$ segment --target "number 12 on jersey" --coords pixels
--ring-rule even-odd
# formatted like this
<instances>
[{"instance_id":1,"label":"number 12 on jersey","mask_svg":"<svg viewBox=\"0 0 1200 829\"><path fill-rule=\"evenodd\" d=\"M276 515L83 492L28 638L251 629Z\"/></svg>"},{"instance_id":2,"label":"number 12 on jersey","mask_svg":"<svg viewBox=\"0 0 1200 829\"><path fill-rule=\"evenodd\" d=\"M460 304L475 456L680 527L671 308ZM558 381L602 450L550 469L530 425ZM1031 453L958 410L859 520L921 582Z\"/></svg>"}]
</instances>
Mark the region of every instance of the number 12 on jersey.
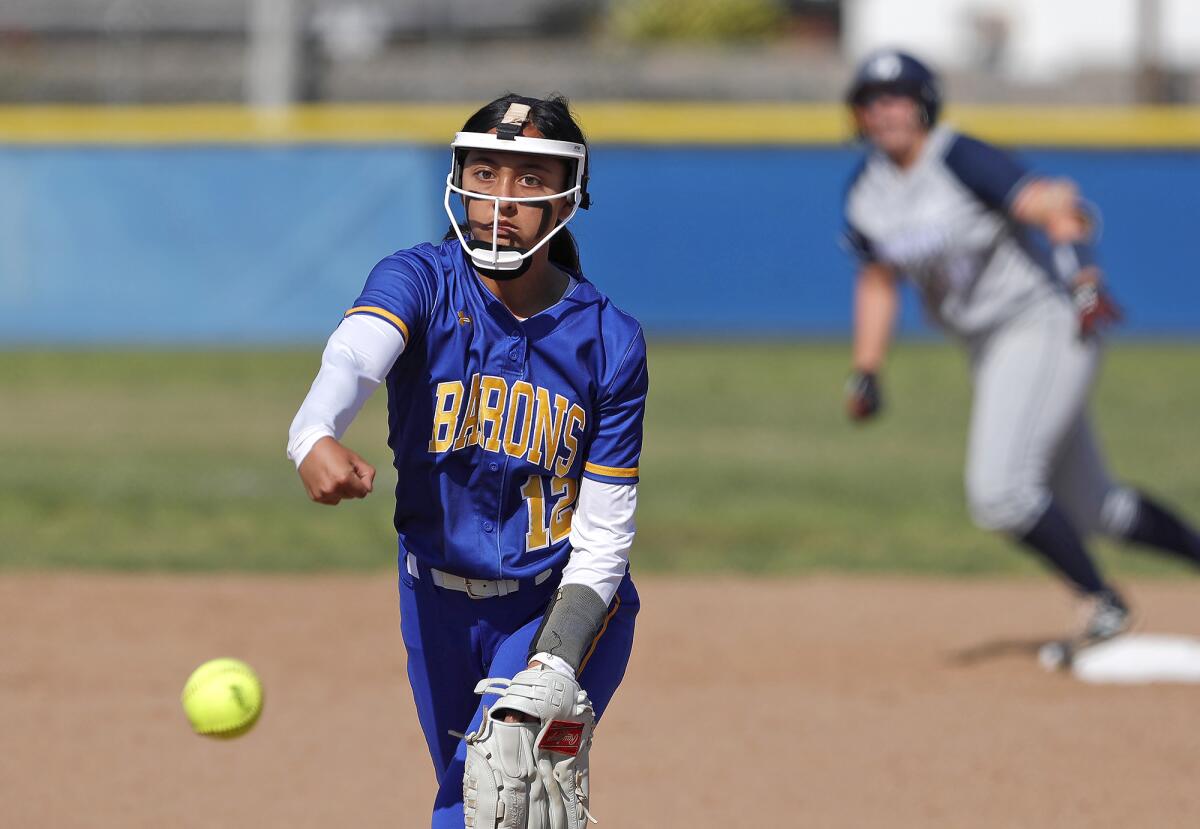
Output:
<instances>
[{"instance_id":1,"label":"number 12 on jersey","mask_svg":"<svg viewBox=\"0 0 1200 829\"><path fill-rule=\"evenodd\" d=\"M529 523L527 535L527 550L532 551L545 548L569 536L574 506L578 492L578 481L567 478L532 475L520 490L527 503Z\"/></svg>"}]
</instances>

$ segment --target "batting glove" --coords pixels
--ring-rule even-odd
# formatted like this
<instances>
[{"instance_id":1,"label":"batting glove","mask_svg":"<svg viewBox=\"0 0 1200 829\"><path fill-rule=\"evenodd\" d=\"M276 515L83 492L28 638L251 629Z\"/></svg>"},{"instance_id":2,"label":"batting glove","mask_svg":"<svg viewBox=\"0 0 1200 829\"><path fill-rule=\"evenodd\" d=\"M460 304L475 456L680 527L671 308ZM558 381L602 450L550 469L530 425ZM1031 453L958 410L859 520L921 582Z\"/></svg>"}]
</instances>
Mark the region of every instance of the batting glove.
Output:
<instances>
[{"instance_id":1,"label":"batting glove","mask_svg":"<svg viewBox=\"0 0 1200 829\"><path fill-rule=\"evenodd\" d=\"M878 379L873 372L856 371L848 379L845 390L847 414L852 420L861 421L868 419L876 415L883 408L883 403Z\"/></svg>"},{"instance_id":2,"label":"batting glove","mask_svg":"<svg viewBox=\"0 0 1200 829\"><path fill-rule=\"evenodd\" d=\"M1079 323L1079 335L1081 339L1086 339L1098 333L1103 329L1122 320L1122 313L1106 290L1098 273L1093 267L1080 272L1072 282L1071 292Z\"/></svg>"}]
</instances>

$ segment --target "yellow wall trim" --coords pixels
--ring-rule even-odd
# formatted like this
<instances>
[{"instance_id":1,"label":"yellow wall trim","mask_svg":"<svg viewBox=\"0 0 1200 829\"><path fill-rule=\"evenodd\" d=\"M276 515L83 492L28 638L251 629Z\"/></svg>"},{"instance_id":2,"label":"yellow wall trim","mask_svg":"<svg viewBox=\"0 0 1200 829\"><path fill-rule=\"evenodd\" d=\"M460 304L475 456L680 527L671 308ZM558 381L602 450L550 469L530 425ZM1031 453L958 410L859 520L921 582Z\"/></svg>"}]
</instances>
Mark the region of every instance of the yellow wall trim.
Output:
<instances>
[{"instance_id":1,"label":"yellow wall trim","mask_svg":"<svg viewBox=\"0 0 1200 829\"><path fill-rule=\"evenodd\" d=\"M300 106L287 110L260 112L237 106L148 106L144 107L0 106L0 145L33 145L322 144L420 143L446 145L477 103ZM847 142L851 128L844 107L834 104L641 102L589 102L575 107L590 138L598 142L660 145L671 144L826 145ZM1002 144L1062 146L1200 147L1200 107L965 107L950 107L945 120L966 131Z\"/></svg>"}]
</instances>

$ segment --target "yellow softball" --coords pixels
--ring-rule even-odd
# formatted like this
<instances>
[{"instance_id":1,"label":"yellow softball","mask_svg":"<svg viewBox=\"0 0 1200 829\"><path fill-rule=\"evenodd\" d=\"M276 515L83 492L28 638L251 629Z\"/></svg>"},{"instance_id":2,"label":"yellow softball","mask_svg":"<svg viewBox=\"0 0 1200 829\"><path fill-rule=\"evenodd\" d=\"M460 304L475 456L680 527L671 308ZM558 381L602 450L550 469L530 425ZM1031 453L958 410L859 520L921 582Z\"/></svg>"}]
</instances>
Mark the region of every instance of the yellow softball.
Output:
<instances>
[{"instance_id":1,"label":"yellow softball","mask_svg":"<svg viewBox=\"0 0 1200 829\"><path fill-rule=\"evenodd\" d=\"M263 708L263 689L258 677L250 666L240 660L229 658L220 658L206 662L198 667L187 680L181 696L182 705L193 730L199 735L218 738L234 738L247 733L258 720Z\"/></svg>"}]
</instances>

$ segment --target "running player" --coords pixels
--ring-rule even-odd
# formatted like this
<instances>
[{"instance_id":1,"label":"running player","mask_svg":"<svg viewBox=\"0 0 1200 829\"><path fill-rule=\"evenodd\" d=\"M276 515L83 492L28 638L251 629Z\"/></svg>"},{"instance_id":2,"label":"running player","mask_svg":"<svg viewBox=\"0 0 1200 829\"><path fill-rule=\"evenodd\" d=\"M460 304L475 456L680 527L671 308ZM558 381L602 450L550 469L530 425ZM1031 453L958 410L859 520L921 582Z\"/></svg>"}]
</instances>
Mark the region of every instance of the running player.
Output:
<instances>
[{"instance_id":1,"label":"running player","mask_svg":"<svg viewBox=\"0 0 1200 829\"><path fill-rule=\"evenodd\" d=\"M370 494L376 470L339 440L376 385L387 382L390 446L394 453L401 626L412 690L439 784L432 826L521 826L556 813L555 826L578 827L587 818L587 753L593 719L600 717L625 673L639 598L629 575L647 375L644 337L637 322L614 306L581 272L576 246L565 224L588 204L588 156L584 137L563 98L536 99L506 94L473 114L454 141L444 202L453 226L442 242L399 251L378 263L326 346L320 370L290 429L288 451L311 498L325 505Z\"/></svg>"},{"instance_id":2,"label":"running player","mask_svg":"<svg viewBox=\"0 0 1200 829\"><path fill-rule=\"evenodd\" d=\"M860 262L855 294L853 372L847 387L848 412L855 420L875 416L882 404L878 381L896 316L898 279L905 276L916 285L929 315L969 351L974 393L965 476L969 509L977 526L1006 534L1029 547L1055 568L1092 604L1079 644L1115 636L1128 627L1128 605L1101 575L1084 542L1089 533L1145 544L1200 565L1200 536L1160 502L1110 479L1088 418L1088 397L1100 362L1101 329L1119 317L1103 286L1094 248L1095 218L1071 181L1036 175L996 148L937 124L941 100L936 76L918 60L902 52L884 51L870 56L860 67L847 96L860 134L869 148L848 189L845 202L846 242Z\"/></svg>"}]
</instances>

